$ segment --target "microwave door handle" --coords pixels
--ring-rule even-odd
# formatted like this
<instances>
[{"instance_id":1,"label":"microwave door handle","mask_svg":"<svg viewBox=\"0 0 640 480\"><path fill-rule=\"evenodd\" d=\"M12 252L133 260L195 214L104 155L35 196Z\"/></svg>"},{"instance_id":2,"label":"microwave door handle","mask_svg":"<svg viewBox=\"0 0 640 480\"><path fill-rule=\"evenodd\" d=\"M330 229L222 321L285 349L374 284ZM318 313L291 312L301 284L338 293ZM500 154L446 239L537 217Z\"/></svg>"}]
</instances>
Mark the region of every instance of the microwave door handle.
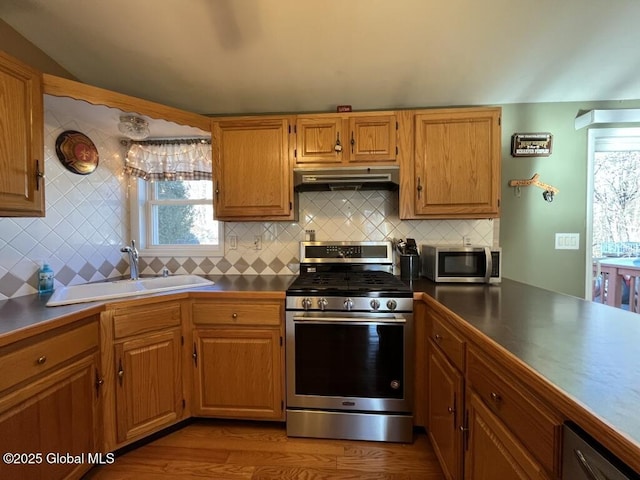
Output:
<instances>
[{"instance_id":1,"label":"microwave door handle","mask_svg":"<svg viewBox=\"0 0 640 480\"><path fill-rule=\"evenodd\" d=\"M485 283L489 283L490 281L492 270L492 261L491 248L487 246L487 247L483 248L485 249L485 275L484 279Z\"/></svg>"}]
</instances>

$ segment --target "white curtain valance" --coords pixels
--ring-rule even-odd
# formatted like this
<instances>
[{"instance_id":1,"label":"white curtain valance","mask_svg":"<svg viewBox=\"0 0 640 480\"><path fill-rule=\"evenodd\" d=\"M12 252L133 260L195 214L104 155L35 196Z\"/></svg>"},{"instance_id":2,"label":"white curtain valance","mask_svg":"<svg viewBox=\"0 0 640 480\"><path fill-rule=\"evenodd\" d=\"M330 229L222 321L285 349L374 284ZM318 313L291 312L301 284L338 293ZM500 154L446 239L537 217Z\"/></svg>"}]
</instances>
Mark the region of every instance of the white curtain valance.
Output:
<instances>
[{"instance_id":1,"label":"white curtain valance","mask_svg":"<svg viewBox=\"0 0 640 480\"><path fill-rule=\"evenodd\" d=\"M131 144L126 158L124 171L129 175L139 177L147 181L186 180L212 180L212 160L211 141L196 140L188 140L135 142Z\"/></svg>"}]
</instances>

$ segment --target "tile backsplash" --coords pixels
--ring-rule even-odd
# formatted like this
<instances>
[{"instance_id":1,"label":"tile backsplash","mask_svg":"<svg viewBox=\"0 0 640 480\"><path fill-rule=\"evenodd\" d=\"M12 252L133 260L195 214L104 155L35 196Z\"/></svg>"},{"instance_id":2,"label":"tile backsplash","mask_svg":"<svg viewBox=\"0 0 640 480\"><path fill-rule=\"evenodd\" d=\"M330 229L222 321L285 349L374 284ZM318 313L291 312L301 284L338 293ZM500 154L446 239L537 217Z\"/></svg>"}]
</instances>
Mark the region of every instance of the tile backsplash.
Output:
<instances>
[{"instance_id":1,"label":"tile backsplash","mask_svg":"<svg viewBox=\"0 0 640 480\"><path fill-rule=\"evenodd\" d=\"M37 293L37 271L42 261L49 262L55 273L55 287L101 280L128 274L128 262L119 249L129 242L128 182L122 173L124 149L116 138L57 112L47 111L45 115L45 166L46 218L0 218L0 300ZM334 192L307 192L299 194L299 222L227 222L224 226L226 240L231 236L237 237L237 247L231 250L227 240L224 257L141 257L140 270L142 274L157 274L166 266L173 273L220 274L294 274L298 272L299 244L308 229L316 230L316 240L382 240L396 238L415 238L418 243L458 243L467 235L473 243L497 245L499 220L441 220L401 221L398 216L398 193L385 191L338 191ZM97 147L100 159L98 168L90 175L77 175L65 169L56 156L55 143L57 136L65 130L77 130L87 135ZM258 250L255 244L256 236L262 237Z\"/></svg>"}]
</instances>

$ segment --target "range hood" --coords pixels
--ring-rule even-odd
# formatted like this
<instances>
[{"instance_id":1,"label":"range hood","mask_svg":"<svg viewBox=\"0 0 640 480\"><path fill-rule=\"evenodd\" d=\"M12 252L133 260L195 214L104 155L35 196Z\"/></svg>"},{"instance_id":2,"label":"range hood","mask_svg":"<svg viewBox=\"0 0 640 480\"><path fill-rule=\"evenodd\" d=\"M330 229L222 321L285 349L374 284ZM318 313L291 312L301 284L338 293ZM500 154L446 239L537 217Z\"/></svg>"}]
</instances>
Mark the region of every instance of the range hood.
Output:
<instances>
[{"instance_id":1,"label":"range hood","mask_svg":"<svg viewBox=\"0 0 640 480\"><path fill-rule=\"evenodd\" d=\"M397 190L399 186L399 166L373 166L369 167L344 167L322 168L294 168L294 190L300 192L307 191L348 190Z\"/></svg>"}]
</instances>

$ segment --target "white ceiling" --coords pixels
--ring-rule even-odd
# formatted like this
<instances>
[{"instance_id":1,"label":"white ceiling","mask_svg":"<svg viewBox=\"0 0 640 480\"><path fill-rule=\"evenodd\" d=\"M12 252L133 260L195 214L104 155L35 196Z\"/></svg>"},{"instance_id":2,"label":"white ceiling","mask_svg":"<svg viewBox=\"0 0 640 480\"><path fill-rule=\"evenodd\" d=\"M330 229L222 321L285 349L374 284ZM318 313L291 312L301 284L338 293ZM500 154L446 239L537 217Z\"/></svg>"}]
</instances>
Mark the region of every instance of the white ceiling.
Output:
<instances>
[{"instance_id":1,"label":"white ceiling","mask_svg":"<svg viewBox=\"0 0 640 480\"><path fill-rule=\"evenodd\" d=\"M634 0L229 0L1 0L0 17L83 82L199 113L233 113L334 111L337 104L351 104L355 110L404 107L570 101L640 99L640 1Z\"/></svg>"}]
</instances>

